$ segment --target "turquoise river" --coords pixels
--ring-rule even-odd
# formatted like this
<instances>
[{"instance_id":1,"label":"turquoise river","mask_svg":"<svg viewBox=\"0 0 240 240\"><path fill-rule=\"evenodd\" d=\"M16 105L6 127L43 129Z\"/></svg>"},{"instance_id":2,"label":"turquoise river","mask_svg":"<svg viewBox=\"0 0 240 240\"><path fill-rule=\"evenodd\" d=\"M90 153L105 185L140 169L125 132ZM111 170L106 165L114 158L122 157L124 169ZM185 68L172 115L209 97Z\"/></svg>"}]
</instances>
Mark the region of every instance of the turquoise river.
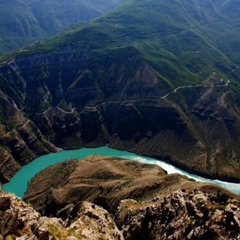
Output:
<instances>
[{"instance_id":1,"label":"turquoise river","mask_svg":"<svg viewBox=\"0 0 240 240\"><path fill-rule=\"evenodd\" d=\"M55 153L48 154L37 158L26 166L22 167L20 171L16 173L9 183L2 185L3 190L13 193L19 197L22 198L27 188L28 181L36 174L47 167L56 163L65 161L69 159L81 159L87 156L92 155L98 155L125 158L138 161L143 163L156 164L163 168L169 173L178 173L194 179L198 181L211 183L219 185L237 194L240 194L240 184L225 182L217 180L213 180L207 179L188 173L162 161L157 160L152 158L145 157L132 153L125 151L121 151L109 148L110 147L101 147L97 148L83 148L76 150L70 150L62 151Z\"/></svg>"}]
</instances>

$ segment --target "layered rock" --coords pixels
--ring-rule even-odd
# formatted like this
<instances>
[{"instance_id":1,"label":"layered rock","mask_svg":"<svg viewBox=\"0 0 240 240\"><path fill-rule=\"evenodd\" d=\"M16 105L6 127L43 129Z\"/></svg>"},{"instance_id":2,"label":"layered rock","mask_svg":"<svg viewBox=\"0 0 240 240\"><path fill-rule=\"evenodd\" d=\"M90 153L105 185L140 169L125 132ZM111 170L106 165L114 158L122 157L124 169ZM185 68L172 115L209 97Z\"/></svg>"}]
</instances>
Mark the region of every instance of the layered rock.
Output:
<instances>
[{"instance_id":1,"label":"layered rock","mask_svg":"<svg viewBox=\"0 0 240 240\"><path fill-rule=\"evenodd\" d=\"M18 108L21 108L23 104L24 98L24 93L20 91L25 88L24 84L20 81L16 81L15 86L10 86L11 84L7 87L6 92L12 90L13 87L16 92L10 97L0 91L0 101L1 103L0 110L2 114L0 118L0 151L1 155L0 164L0 182L6 182L24 165L28 163L34 159L38 156L52 152L58 151L57 149L52 143L48 142L34 122L27 118L23 116L23 112Z\"/></svg>"},{"instance_id":2,"label":"layered rock","mask_svg":"<svg viewBox=\"0 0 240 240\"><path fill-rule=\"evenodd\" d=\"M25 137L22 142L21 133L16 136L20 140L15 148L11 141L15 141L16 137L10 135L9 145L3 144L3 148L8 148L10 153L20 164L27 162L35 156L51 151L50 143L65 149L108 145L118 149L127 150L144 155L165 160L187 170L204 176L232 181L239 181L240 166L237 159L240 154L238 146L240 131L240 126L238 112L235 108L239 102L237 93L224 82L221 82L218 76L212 75L196 87L192 85L173 89L158 80L156 71L152 70L150 64L138 59L137 65L130 76L123 75L127 68L125 62L122 66L122 72L113 64L104 72L111 74L103 81L98 72L102 66L98 66L94 71L86 71L85 58L79 58L77 63L69 63L67 59L74 59L76 48L67 48L57 53L21 58L10 64L6 64L0 68L0 72L4 75L9 71L10 76L17 75L18 71L22 71L22 76L17 84L9 86L11 79L8 75L0 80L9 87L3 90L8 94L10 100L5 103L15 115L26 115L26 118L10 119L9 123L14 125L8 130L3 122L4 134L14 130L24 132L30 127L30 132L23 133ZM19 157L19 151L27 152ZM111 75L115 76L115 80L111 82ZM19 94L11 94L10 89ZM18 110L12 105L14 100ZM82 76L77 76L80 71ZM34 76L40 76L37 80ZM7 175L13 175L12 171ZM24 124L29 121L29 125ZM13 124L17 122L17 127ZM29 139L30 143L25 143Z\"/></svg>"},{"instance_id":3,"label":"layered rock","mask_svg":"<svg viewBox=\"0 0 240 240\"><path fill-rule=\"evenodd\" d=\"M238 41L239 25L235 24L238 20L229 18L229 6L234 10L239 8L238 4L219 4L209 0L203 3L196 0L182 3L178 0L172 1L166 6L165 1L135 0L123 5L112 13L89 24L74 26L55 38L26 47L3 58L0 63L0 93L1 107L0 131L4 134L22 129L28 119L35 128L31 128L29 139L31 144L26 144L21 140L15 145L16 136L10 136L11 147L2 145L20 165L35 156L49 151L49 147L37 146L39 151L35 151L33 142L37 139L40 146L45 144L39 136L51 143L64 149L108 145L112 147L162 159L195 173L212 178L240 182L240 149L240 115L238 54L239 44L231 44ZM17 115L20 119L9 119L10 115ZM12 176L14 169L9 169L7 175ZM224 37L221 32L231 29ZM25 153L18 157L21 150ZM152 18L148 18L151 11Z\"/></svg>"}]
</instances>

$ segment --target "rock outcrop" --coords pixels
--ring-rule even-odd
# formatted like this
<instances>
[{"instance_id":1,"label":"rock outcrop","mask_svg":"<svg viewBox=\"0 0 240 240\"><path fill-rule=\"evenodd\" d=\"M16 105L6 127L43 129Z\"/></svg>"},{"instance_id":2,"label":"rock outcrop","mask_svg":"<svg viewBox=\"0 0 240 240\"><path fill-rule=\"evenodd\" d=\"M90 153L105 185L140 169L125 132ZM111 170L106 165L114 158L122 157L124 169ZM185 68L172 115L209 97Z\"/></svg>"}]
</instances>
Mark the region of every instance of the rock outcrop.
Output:
<instances>
[{"instance_id":1,"label":"rock outcrop","mask_svg":"<svg viewBox=\"0 0 240 240\"><path fill-rule=\"evenodd\" d=\"M202 240L207 239L216 240L220 239L229 240L236 240L240 238L240 208L239 201L237 201L224 194L216 194L204 192L197 190L184 191L180 190L161 198L157 197L152 199L153 200L144 203L131 200L125 200L120 203L117 216L121 217L117 220L122 224L123 233L125 240L132 240L136 239L141 240L152 239L167 240L179 239L193 240L200 239Z\"/></svg>"},{"instance_id":2,"label":"rock outcrop","mask_svg":"<svg viewBox=\"0 0 240 240\"><path fill-rule=\"evenodd\" d=\"M51 218L43 217L30 206L14 196L6 193L0 192L0 239L35 240L78 240L95 240L100 239L119 240L123 240L122 234L118 229L113 219L107 211L100 207L88 202L84 202L76 208L74 214L70 216L75 218L71 220L71 225L68 221L64 221L60 218ZM68 209L72 209L70 205Z\"/></svg>"},{"instance_id":3,"label":"rock outcrop","mask_svg":"<svg viewBox=\"0 0 240 240\"><path fill-rule=\"evenodd\" d=\"M81 161L71 160L64 163L59 163L42 171L30 182L29 187L25 200L31 203L36 210L12 195L0 192L0 233L3 239L57 239L81 240L85 239L92 240L106 239L111 240L203 240L235 240L240 239L240 197L214 185L199 183L176 174L168 174L156 165L149 165L127 160L93 156Z\"/></svg>"}]
</instances>

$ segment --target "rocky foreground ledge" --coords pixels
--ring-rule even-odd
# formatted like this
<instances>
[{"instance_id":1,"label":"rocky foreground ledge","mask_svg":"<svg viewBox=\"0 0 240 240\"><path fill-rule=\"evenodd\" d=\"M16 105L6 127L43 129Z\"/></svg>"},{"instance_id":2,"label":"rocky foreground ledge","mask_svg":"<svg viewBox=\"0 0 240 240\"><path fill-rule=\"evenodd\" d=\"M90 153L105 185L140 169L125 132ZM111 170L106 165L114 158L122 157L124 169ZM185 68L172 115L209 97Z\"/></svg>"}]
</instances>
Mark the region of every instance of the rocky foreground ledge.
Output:
<instances>
[{"instance_id":1,"label":"rocky foreground ledge","mask_svg":"<svg viewBox=\"0 0 240 240\"><path fill-rule=\"evenodd\" d=\"M64 221L60 218L50 218L42 216L29 205L12 195L2 192L0 195L0 239L4 239L9 240L13 239L24 240L42 240L67 239L71 240L82 239L123 239L122 234L118 229L110 214L102 208L94 204L88 202L84 202L79 206L76 217L69 224L67 220Z\"/></svg>"},{"instance_id":2,"label":"rocky foreground ledge","mask_svg":"<svg viewBox=\"0 0 240 240\"><path fill-rule=\"evenodd\" d=\"M73 240L77 239L102 240L133 240L208 239L219 239L234 240L240 239L240 204L239 197L213 185L198 183L177 174L167 175L165 171L155 165L148 165L126 160L93 156L81 161L72 160L57 164L39 173L31 182L24 200L33 204L31 206L11 194L0 192L0 239L43 239L66 239ZM33 207L39 211L34 210Z\"/></svg>"}]
</instances>

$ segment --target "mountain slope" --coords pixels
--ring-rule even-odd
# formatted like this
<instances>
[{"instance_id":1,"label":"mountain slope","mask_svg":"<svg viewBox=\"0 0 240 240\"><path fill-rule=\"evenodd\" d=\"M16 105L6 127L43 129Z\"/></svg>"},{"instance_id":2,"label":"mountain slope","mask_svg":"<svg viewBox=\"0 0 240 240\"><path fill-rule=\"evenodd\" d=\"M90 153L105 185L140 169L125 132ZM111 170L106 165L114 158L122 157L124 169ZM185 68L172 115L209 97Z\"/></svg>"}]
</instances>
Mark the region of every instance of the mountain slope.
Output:
<instances>
[{"instance_id":1,"label":"mountain slope","mask_svg":"<svg viewBox=\"0 0 240 240\"><path fill-rule=\"evenodd\" d=\"M40 35L44 36L44 34L39 26L37 21L30 8L24 4L18 1L14 0L8 1L1 1L0 6L0 23L1 21L0 30L0 53L12 50L17 47L27 45L25 44L30 43L31 39L36 40Z\"/></svg>"},{"instance_id":2,"label":"mountain slope","mask_svg":"<svg viewBox=\"0 0 240 240\"><path fill-rule=\"evenodd\" d=\"M32 1L20 0L10 0L8 1L4 1L0 3L0 53L7 52L31 43L34 41L40 40L55 35L72 24L76 23L89 21L100 16L111 9L117 6L122 0L103 0L97 2L93 0L89 1L83 0L68 1L64 0L58 1L52 0L42 1L36 0Z\"/></svg>"},{"instance_id":3,"label":"mountain slope","mask_svg":"<svg viewBox=\"0 0 240 240\"><path fill-rule=\"evenodd\" d=\"M0 69L0 79L2 92L9 98L8 103L20 115L33 123L42 135L43 139L63 148L76 148L84 146L96 146L108 144L113 147L163 159L188 170L212 178L217 178L234 181L240 181L240 165L239 160L240 128L239 69L239 45L235 44L239 38L239 18L232 19L225 13L223 1L174 0L170 3L163 0L129 0L103 17L86 24L73 26L54 38L24 48L5 57ZM9 145L2 145L7 151L14 152ZM3 121L3 135L8 131ZM21 128L21 124L17 124L16 129ZM15 120L9 122L16 125ZM17 160L17 154L13 157ZM238 9L238 5L233 6Z\"/></svg>"}]
</instances>

